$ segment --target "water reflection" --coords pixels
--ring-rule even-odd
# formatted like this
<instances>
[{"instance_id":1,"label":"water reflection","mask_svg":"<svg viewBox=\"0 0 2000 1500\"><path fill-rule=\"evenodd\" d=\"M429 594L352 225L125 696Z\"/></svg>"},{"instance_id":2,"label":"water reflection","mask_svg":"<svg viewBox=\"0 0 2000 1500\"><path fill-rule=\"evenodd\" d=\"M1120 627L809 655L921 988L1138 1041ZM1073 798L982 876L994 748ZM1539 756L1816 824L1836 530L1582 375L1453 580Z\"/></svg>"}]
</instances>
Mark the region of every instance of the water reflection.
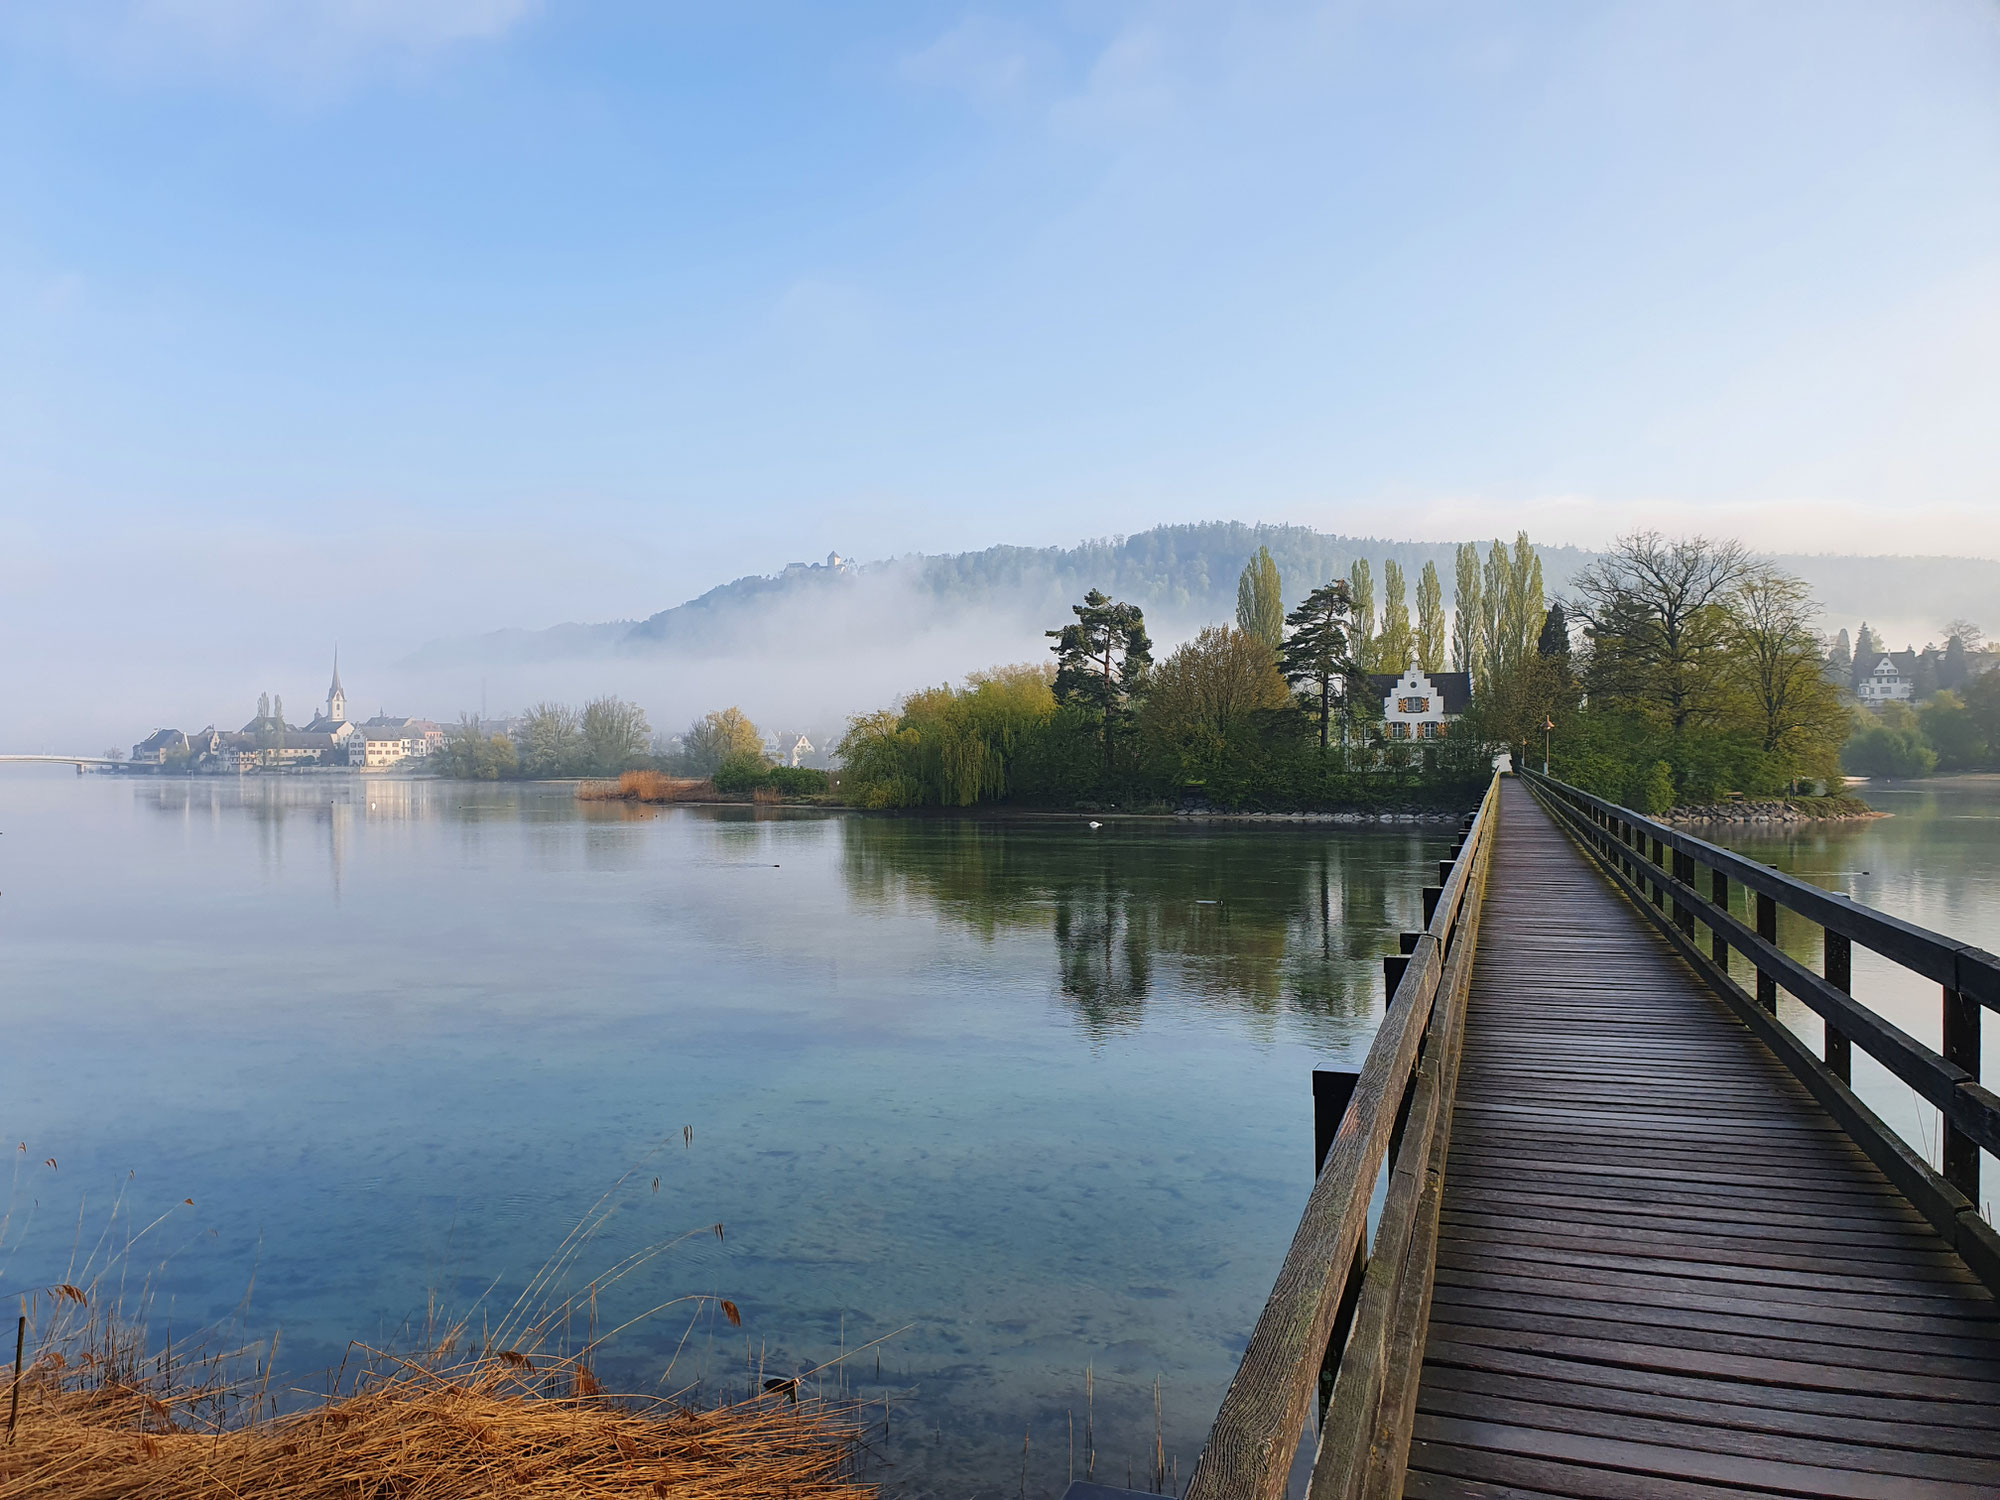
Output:
<instances>
[{"instance_id":1,"label":"water reflection","mask_svg":"<svg viewBox=\"0 0 2000 1500\"><path fill-rule=\"evenodd\" d=\"M1055 987L1072 1005L1084 1030L1097 1039L1141 1022L1147 1000L1160 990L1266 1017L1287 1010L1318 1017L1365 1018L1379 1002L1382 933L1415 924L1425 859L1443 836L1383 831L1339 835L1272 828L1189 828L1171 823L1127 823L1096 831L1071 822L1000 824L967 820L860 819L845 826L841 869L854 900L878 908L921 908L992 941L999 933L1047 930L1053 945Z\"/></svg>"}]
</instances>

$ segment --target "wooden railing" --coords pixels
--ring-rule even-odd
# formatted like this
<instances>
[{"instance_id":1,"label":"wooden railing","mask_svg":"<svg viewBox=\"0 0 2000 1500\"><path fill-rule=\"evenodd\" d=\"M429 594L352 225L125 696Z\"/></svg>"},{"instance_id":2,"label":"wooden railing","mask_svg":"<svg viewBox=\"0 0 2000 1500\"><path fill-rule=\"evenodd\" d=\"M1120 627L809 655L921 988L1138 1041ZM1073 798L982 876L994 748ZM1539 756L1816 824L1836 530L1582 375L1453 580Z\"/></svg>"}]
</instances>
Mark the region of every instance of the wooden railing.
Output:
<instances>
[{"instance_id":1,"label":"wooden railing","mask_svg":"<svg viewBox=\"0 0 2000 1500\"><path fill-rule=\"evenodd\" d=\"M1989 1285L2000 1286L2000 1240L1978 1212L1981 1149L2000 1153L2000 1099L1979 1083L1982 1010L2000 1010L2000 960L1988 952L1881 913L1566 784L1524 770L1520 777L1573 832L1614 882L1626 890L1712 986L1730 1002ZM1852 998L1852 950L1857 944L1939 985L1942 997L1942 1051L1934 1051ZM1938 1110L1943 1122L1941 1177L1851 1092L1852 1051L1856 1045ZM1781 906L1819 927L1822 933L1822 971L1817 973L1777 946L1777 910ZM1780 988L1814 1011L1824 1022L1824 1045L1819 1059L1775 1016ZM1728 976L1730 951L1743 954L1756 975L1754 996ZM1744 887L1748 923L1730 911L1732 882Z\"/></svg>"},{"instance_id":2,"label":"wooden railing","mask_svg":"<svg viewBox=\"0 0 2000 1500\"><path fill-rule=\"evenodd\" d=\"M1417 1362L1396 1354L1420 1346L1428 1319L1444 1157L1473 954L1498 804L1497 777L1448 862L1441 862L1441 885L1425 892L1427 926L1406 946L1406 959L1275 1284L1187 1486L1186 1500L1281 1500L1315 1395L1329 1370L1333 1377L1309 1494L1314 1497L1399 1494L1416 1401ZM1371 1246L1367 1234L1370 1205L1383 1170L1390 1174L1383 1211Z\"/></svg>"}]
</instances>

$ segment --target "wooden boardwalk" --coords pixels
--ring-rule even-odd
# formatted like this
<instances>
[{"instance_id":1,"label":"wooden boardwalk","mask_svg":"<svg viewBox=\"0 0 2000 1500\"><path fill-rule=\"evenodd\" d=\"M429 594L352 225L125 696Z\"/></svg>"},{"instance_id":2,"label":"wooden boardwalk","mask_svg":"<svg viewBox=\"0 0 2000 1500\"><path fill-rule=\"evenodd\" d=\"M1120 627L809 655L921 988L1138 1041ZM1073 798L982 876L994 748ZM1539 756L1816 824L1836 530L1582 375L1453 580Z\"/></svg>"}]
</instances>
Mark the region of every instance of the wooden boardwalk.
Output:
<instances>
[{"instance_id":1,"label":"wooden boardwalk","mask_svg":"<svg viewBox=\"0 0 2000 1500\"><path fill-rule=\"evenodd\" d=\"M2000 1494L2000 1322L1993 1297L1801 1085L1600 874L1519 782L1506 781L1470 995L1442 1201L1436 1274L1405 1493L1413 1497L1576 1496L1691 1500L1741 1494L1989 1498Z\"/></svg>"}]
</instances>

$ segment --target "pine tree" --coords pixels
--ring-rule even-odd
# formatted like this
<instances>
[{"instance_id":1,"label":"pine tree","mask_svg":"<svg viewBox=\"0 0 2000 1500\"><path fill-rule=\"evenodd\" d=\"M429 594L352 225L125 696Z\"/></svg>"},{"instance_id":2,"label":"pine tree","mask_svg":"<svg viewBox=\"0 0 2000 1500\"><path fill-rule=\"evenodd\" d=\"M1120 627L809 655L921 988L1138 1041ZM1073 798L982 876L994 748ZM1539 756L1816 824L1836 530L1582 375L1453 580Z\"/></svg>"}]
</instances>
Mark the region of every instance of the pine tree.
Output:
<instances>
[{"instance_id":1,"label":"pine tree","mask_svg":"<svg viewBox=\"0 0 2000 1500\"><path fill-rule=\"evenodd\" d=\"M1352 622L1350 632L1353 656L1364 670L1374 670L1375 600L1371 569L1367 558L1356 558L1351 566L1349 580Z\"/></svg>"},{"instance_id":2,"label":"pine tree","mask_svg":"<svg viewBox=\"0 0 2000 1500\"><path fill-rule=\"evenodd\" d=\"M1316 691L1321 750L1329 745L1329 727L1337 703L1345 704L1349 690L1361 673L1354 658L1350 633L1353 610L1350 582L1336 579L1312 591L1304 602L1285 619L1291 631L1280 654L1279 667L1294 687Z\"/></svg>"},{"instance_id":3,"label":"pine tree","mask_svg":"<svg viewBox=\"0 0 2000 1500\"><path fill-rule=\"evenodd\" d=\"M1464 543L1457 548L1453 623L1452 628L1452 665L1454 670L1472 674L1476 681L1482 670L1484 606L1482 598L1479 552L1476 544Z\"/></svg>"},{"instance_id":4,"label":"pine tree","mask_svg":"<svg viewBox=\"0 0 2000 1500\"><path fill-rule=\"evenodd\" d=\"M1056 641L1058 669L1053 688L1057 703L1085 708L1099 715L1106 773L1111 770L1114 742L1130 712L1131 697L1142 689L1151 661L1151 643L1145 632L1142 610L1136 605L1114 601L1093 588L1080 606L1072 606L1077 622L1045 633Z\"/></svg>"},{"instance_id":5,"label":"pine tree","mask_svg":"<svg viewBox=\"0 0 2000 1500\"><path fill-rule=\"evenodd\" d=\"M1420 577L1417 594L1416 656L1419 664L1426 673L1444 671L1446 659L1446 636L1441 582L1433 561L1426 561Z\"/></svg>"},{"instance_id":6,"label":"pine tree","mask_svg":"<svg viewBox=\"0 0 2000 1500\"><path fill-rule=\"evenodd\" d=\"M1829 675L1837 680L1852 677L1853 654L1847 630L1843 627L1838 633L1828 654L1827 665Z\"/></svg>"},{"instance_id":7,"label":"pine tree","mask_svg":"<svg viewBox=\"0 0 2000 1500\"><path fill-rule=\"evenodd\" d=\"M1257 554L1246 566L1239 580L1236 620L1239 630L1262 641L1275 653L1282 647L1284 636L1284 615L1280 575L1268 548L1260 546Z\"/></svg>"},{"instance_id":8,"label":"pine tree","mask_svg":"<svg viewBox=\"0 0 2000 1500\"><path fill-rule=\"evenodd\" d=\"M1571 643L1566 612L1559 598L1547 610L1537 643L1537 654L1544 658L1567 660L1571 654Z\"/></svg>"},{"instance_id":9,"label":"pine tree","mask_svg":"<svg viewBox=\"0 0 2000 1500\"><path fill-rule=\"evenodd\" d=\"M1375 660L1377 671L1400 673L1410 664L1414 646L1406 597L1406 585L1403 570L1395 560L1387 560L1384 566L1383 604Z\"/></svg>"}]
</instances>

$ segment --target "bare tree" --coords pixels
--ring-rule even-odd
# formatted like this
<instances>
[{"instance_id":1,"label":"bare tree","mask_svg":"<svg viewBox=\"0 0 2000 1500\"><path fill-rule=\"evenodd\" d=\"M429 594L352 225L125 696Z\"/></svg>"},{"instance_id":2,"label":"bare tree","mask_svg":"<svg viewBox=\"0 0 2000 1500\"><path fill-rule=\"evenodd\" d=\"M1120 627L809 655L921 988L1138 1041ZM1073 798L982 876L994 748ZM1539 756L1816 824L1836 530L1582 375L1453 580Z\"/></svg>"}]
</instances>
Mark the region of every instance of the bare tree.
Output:
<instances>
[{"instance_id":1,"label":"bare tree","mask_svg":"<svg viewBox=\"0 0 2000 1500\"><path fill-rule=\"evenodd\" d=\"M1574 577L1575 613L1583 619L1590 652L1586 677L1592 696L1626 700L1660 716L1675 733L1714 714L1721 708L1733 630L1730 603L1753 565L1741 544L1696 536L1669 540L1650 530L1620 538L1607 553Z\"/></svg>"}]
</instances>

